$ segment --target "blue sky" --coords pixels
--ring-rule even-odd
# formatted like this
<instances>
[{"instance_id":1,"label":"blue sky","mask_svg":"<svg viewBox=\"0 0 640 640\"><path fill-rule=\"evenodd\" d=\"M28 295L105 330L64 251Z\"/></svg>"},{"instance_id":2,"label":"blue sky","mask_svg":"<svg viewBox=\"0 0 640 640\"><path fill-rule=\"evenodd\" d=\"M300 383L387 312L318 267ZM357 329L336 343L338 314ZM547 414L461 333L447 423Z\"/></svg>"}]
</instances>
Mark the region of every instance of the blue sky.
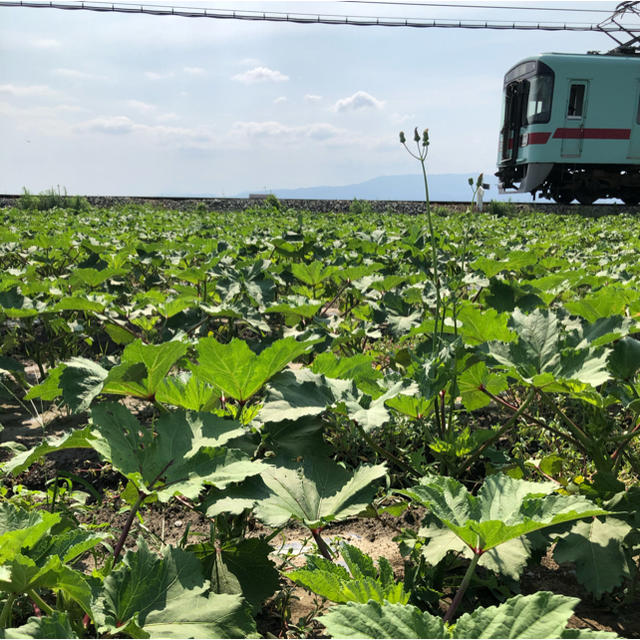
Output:
<instances>
[{"instance_id":1,"label":"blue sky","mask_svg":"<svg viewBox=\"0 0 640 640\"><path fill-rule=\"evenodd\" d=\"M521 58L544 51L609 50L615 43L603 34L587 33L394 28L287 24L0 7L0 193L19 193L24 186L35 193L59 184L73 194L150 195L172 193L233 195L241 191L357 183L382 175L411 173L417 168L398 142L398 131L429 127L431 139L428 167L431 174L495 172L502 80L505 71ZM320 14L363 15L557 22L598 22L606 15L573 13L354 4L341 2L236 2L157 0L165 5ZM617 2L539 2L532 5L614 9Z\"/></svg>"}]
</instances>

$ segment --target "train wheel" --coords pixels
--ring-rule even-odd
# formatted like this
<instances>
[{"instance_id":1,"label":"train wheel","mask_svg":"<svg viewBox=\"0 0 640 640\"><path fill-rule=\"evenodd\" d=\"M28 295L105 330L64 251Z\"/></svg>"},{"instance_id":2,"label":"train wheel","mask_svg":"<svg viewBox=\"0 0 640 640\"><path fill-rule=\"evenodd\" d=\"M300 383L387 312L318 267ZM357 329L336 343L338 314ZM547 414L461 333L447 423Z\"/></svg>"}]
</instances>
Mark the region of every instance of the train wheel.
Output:
<instances>
[{"instance_id":1,"label":"train wheel","mask_svg":"<svg viewBox=\"0 0 640 640\"><path fill-rule=\"evenodd\" d=\"M559 191L552 194L553 199L559 204L569 204L573 201L574 197L570 192L564 191Z\"/></svg>"},{"instance_id":2,"label":"train wheel","mask_svg":"<svg viewBox=\"0 0 640 640\"><path fill-rule=\"evenodd\" d=\"M577 198L578 202L583 205L590 205L594 203L594 201L598 198L595 195L587 193L578 193Z\"/></svg>"}]
</instances>

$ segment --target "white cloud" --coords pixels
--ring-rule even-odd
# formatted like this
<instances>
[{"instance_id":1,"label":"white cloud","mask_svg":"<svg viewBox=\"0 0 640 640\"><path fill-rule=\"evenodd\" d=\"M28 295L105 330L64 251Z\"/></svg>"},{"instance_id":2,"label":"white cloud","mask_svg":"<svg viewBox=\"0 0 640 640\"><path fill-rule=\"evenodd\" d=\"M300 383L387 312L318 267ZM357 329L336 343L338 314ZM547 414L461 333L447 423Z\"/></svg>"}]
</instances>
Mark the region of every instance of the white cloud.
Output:
<instances>
[{"instance_id":1,"label":"white cloud","mask_svg":"<svg viewBox=\"0 0 640 640\"><path fill-rule=\"evenodd\" d=\"M239 74L234 75L231 79L246 84L252 84L262 82L284 82L289 80L289 77L279 71L271 69L267 67L260 66Z\"/></svg>"},{"instance_id":2,"label":"white cloud","mask_svg":"<svg viewBox=\"0 0 640 640\"><path fill-rule=\"evenodd\" d=\"M283 96L279 96L274 100L274 104L278 104L283 103L287 101L287 97Z\"/></svg>"},{"instance_id":3,"label":"white cloud","mask_svg":"<svg viewBox=\"0 0 640 640\"><path fill-rule=\"evenodd\" d=\"M254 121L240 121L233 124L230 135L230 139L239 142L243 140L260 141L268 142L274 140L291 144L296 144L309 139L326 143L330 142L347 143L354 139L353 135L344 129L339 128L327 123L314 123L306 125L290 125L275 121L264 121L260 122Z\"/></svg>"},{"instance_id":4,"label":"white cloud","mask_svg":"<svg viewBox=\"0 0 640 640\"><path fill-rule=\"evenodd\" d=\"M322 101L322 96L311 94L306 94L304 97L304 101L310 103L316 103Z\"/></svg>"},{"instance_id":5,"label":"white cloud","mask_svg":"<svg viewBox=\"0 0 640 640\"><path fill-rule=\"evenodd\" d=\"M411 121L416 117L412 114L401 114L397 112L393 112L395 113L390 114L390 121L394 124L398 125L410 121Z\"/></svg>"},{"instance_id":6,"label":"white cloud","mask_svg":"<svg viewBox=\"0 0 640 640\"><path fill-rule=\"evenodd\" d=\"M146 77L152 80L160 80L167 79L173 77L174 73L172 72L167 72L161 73L150 71L145 72Z\"/></svg>"},{"instance_id":7,"label":"white cloud","mask_svg":"<svg viewBox=\"0 0 640 640\"><path fill-rule=\"evenodd\" d=\"M385 103L377 99L364 91L356 91L354 94L346 98L341 99L336 102L332 109L337 112L342 112L370 108L381 109Z\"/></svg>"},{"instance_id":8,"label":"white cloud","mask_svg":"<svg viewBox=\"0 0 640 640\"><path fill-rule=\"evenodd\" d=\"M57 93L47 85L23 85L5 84L0 86L0 93L8 94L17 97L51 96Z\"/></svg>"},{"instance_id":9,"label":"white cloud","mask_svg":"<svg viewBox=\"0 0 640 640\"><path fill-rule=\"evenodd\" d=\"M186 74L191 75L202 75L206 74L206 70L205 69L201 67L197 67L185 66L183 69Z\"/></svg>"},{"instance_id":10,"label":"white cloud","mask_svg":"<svg viewBox=\"0 0 640 640\"><path fill-rule=\"evenodd\" d=\"M128 99L125 103L127 106L136 110L143 113L148 113L157 110L157 106L152 104L146 103L145 102L133 99Z\"/></svg>"},{"instance_id":11,"label":"white cloud","mask_svg":"<svg viewBox=\"0 0 640 640\"><path fill-rule=\"evenodd\" d=\"M77 131L86 132L91 132L120 135L132 133L135 129L137 125L131 119L126 116L102 116L79 124L75 127Z\"/></svg>"}]
</instances>

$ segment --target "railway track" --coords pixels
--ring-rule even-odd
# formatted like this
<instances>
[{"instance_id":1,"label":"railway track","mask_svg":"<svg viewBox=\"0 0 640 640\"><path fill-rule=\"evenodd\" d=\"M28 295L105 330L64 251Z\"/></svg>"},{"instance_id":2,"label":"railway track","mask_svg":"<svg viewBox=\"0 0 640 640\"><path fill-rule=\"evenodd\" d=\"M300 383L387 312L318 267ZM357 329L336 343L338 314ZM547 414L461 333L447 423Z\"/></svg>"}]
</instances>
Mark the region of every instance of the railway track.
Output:
<instances>
[{"instance_id":1,"label":"railway track","mask_svg":"<svg viewBox=\"0 0 640 640\"><path fill-rule=\"evenodd\" d=\"M266 194L244 198L176 196L83 196L93 205L106 207L130 204L152 204L163 207L190 210L203 207L209 211L236 211L257 207L265 200ZM534 211L564 213L578 213L597 216L624 213L640 213L640 206L631 206L622 204L598 203L586 206L577 203L568 205L540 201L527 203L503 202L494 205L490 202L485 202L484 211L492 212L492 208L500 213ZM322 199L302 199L278 198L283 209L293 208L316 212L349 211L353 204L354 200ZM424 213L424 202L411 200L363 200L373 211L412 214ZM469 201L431 201L432 210L443 208L464 211L469 207ZM0 194L0 207L15 206L22 195L12 194Z\"/></svg>"}]
</instances>

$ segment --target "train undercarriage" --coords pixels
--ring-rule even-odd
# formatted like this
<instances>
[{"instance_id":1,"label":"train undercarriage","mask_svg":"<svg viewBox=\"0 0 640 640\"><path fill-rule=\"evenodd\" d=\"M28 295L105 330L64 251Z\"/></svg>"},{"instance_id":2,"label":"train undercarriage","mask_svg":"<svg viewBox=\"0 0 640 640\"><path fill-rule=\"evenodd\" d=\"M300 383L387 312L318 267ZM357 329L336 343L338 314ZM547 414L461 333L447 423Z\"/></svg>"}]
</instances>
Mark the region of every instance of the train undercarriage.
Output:
<instances>
[{"instance_id":1,"label":"train undercarriage","mask_svg":"<svg viewBox=\"0 0 640 640\"><path fill-rule=\"evenodd\" d=\"M550 199L562 204L568 204L575 200L584 205L592 204L595 200L614 198L621 199L626 205L636 205L640 203L640 167L636 165L604 165L539 163L526 165L512 165L501 168L496 174L501 180L500 190L505 193L530 193L534 196Z\"/></svg>"}]
</instances>

